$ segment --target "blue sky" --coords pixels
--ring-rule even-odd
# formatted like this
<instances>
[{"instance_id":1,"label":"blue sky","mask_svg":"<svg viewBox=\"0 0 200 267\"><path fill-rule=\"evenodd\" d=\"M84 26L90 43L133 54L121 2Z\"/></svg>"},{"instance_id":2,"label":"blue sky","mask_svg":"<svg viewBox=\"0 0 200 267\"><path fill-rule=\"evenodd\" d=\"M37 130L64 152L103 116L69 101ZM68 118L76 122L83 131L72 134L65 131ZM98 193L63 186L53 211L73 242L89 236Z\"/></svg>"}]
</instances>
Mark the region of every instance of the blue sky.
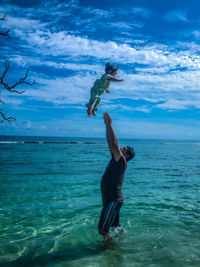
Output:
<instances>
[{"instance_id":1,"label":"blue sky","mask_svg":"<svg viewBox=\"0 0 200 267\"><path fill-rule=\"evenodd\" d=\"M4 107L8 114L17 117L17 123L9 124L5 122L0 125L0 134L7 135L73 136L82 137L105 137L105 130L101 114L106 111L111 114L118 137L147 138L193 139L200 139L200 56L199 49L200 37L199 0L170 0L166 1L154 0L124 0L106 1L102 0L42 1L1 1L1 14L7 14L7 20L0 22L1 31L10 29L10 40L1 36L0 67L3 71L6 58L12 61L7 77L10 82L14 82L30 68L29 81L36 80L37 84L31 87L23 85L17 89L27 89L23 95L12 95L1 88L1 97L6 103ZM124 83L111 83L110 89L111 93L102 95L99 110L96 118L89 118L86 114L85 105L88 101L91 87L94 81L104 73L104 65L108 61L119 66L118 78L124 79Z\"/></svg>"}]
</instances>

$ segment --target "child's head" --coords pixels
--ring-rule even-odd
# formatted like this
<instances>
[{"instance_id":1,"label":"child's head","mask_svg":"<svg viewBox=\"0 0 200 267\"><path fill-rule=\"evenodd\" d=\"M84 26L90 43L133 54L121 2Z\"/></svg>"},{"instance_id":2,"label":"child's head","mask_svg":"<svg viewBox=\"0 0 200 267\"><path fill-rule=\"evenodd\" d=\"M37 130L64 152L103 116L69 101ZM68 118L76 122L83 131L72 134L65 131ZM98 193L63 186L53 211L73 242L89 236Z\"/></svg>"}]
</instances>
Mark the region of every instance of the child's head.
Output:
<instances>
[{"instance_id":1,"label":"child's head","mask_svg":"<svg viewBox=\"0 0 200 267\"><path fill-rule=\"evenodd\" d=\"M118 70L118 67L113 65L108 62L107 62L105 67L105 71L107 74L111 74L111 75L115 74L115 76Z\"/></svg>"}]
</instances>

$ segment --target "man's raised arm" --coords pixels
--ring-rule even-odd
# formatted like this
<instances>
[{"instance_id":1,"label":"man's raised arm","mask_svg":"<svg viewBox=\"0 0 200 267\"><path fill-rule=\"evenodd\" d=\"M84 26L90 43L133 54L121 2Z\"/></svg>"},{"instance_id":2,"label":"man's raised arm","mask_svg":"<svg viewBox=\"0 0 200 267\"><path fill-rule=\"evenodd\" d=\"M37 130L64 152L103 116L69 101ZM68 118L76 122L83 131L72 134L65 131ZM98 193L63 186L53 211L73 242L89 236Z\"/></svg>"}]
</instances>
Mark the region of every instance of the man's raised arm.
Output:
<instances>
[{"instance_id":1,"label":"man's raised arm","mask_svg":"<svg viewBox=\"0 0 200 267\"><path fill-rule=\"evenodd\" d=\"M108 145L111 155L113 154L116 161L118 161L120 158L122 154L122 153L118 144L118 141L113 128L112 123L112 119L108 113L103 113L104 122L106 126L106 136Z\"/></svg>"}]
</instances>

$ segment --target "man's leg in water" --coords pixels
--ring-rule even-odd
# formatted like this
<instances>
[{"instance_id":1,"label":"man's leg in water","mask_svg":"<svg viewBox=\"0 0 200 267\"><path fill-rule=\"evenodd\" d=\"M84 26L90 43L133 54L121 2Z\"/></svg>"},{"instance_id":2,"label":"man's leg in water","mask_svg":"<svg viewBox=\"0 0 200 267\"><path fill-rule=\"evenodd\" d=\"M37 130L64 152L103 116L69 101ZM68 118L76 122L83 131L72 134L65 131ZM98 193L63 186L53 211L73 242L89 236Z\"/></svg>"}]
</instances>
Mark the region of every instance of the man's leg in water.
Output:
<instances>
[{"instance_id":1,"label":"man's leg in water","mask_svg":"<svg viewBox=\"0 0 200 267\"><path fill-rule=\"evenodd\" d=\"M111 227L120 227L120 210L123 204L123 202L119 202L118 206L120 207L117 209L117 211L114 221L112 223Z\"/></svg>"},{"instance_id":2,"label":"man's leg in water","mask_svg":"<svg viewBox=\"0 0 200 267\"><path fill-rule=\"evenodd\" d=\"M119 214L117 214L111 226L112 227L119 227L120 226L119 221Z\"/></svg>"},{"instance_id":3,"label":"man's leg in water","mask_svg":"<svg viewBox=\"0 0 200 267\"><path fill-rule=\"evenodd\" d=\"M112 238L111 237L109 233L109 230L111 226L115 226L116 223L118 227L119 221L119 215L120 209L123 203L122 202L114 201L109 203L103 207L100 218L98 226L99 232L102 235L108 238ZM116 220L115 222L116 216L118 216L118 223Z\"/></svg>"}]
</instances>

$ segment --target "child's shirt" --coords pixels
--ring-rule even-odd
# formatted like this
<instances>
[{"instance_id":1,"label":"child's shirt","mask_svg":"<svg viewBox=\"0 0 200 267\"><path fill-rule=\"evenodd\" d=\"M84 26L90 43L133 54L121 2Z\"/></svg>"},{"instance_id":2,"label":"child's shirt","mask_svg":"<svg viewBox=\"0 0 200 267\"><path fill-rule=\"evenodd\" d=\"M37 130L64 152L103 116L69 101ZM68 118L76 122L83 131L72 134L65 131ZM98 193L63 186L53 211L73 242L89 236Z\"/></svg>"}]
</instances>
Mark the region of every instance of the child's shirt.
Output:
<instances>
[{"instance_id":1,"label":"child's shirt","mask_svg":"<svg viewBox=\"0 0 200 267\"><path fill-rule=\"evenodd\" d=\"M99 96L103 94L105 90L107 90L109 86L111 81L107 80L107 78L113 78L112 75L106 73L104 74L103 74L101 78L96 80L94 83L93 88L92 86L91 91L98 93Z\"/></svg>"}]
</instances>

